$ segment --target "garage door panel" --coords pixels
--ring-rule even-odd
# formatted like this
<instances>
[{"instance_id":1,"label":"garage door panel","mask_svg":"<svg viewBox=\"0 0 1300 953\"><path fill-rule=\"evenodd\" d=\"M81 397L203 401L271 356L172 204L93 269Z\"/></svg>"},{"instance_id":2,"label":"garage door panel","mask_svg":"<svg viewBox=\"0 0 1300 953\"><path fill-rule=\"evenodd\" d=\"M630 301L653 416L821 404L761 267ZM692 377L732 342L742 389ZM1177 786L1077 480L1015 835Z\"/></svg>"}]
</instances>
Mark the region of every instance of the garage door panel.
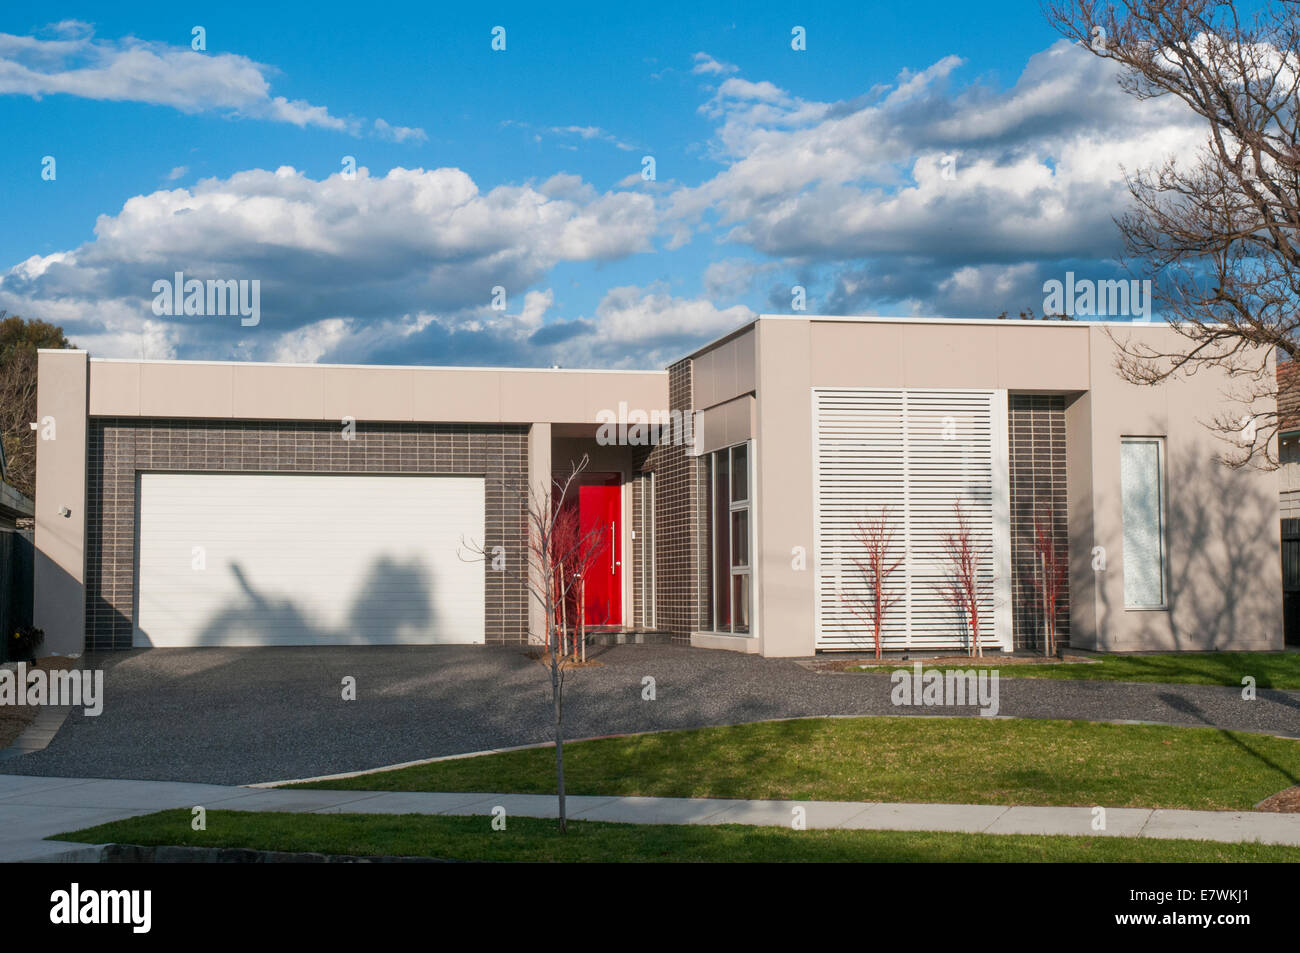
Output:
<instances>
[{"instance_id":1,"label":"garage door panel","mask_svg":"<svg viewBox=\"0 0 1300 953\"><path fill-rule=\"evenodd\" d=\"M136 645L245 645L482 643L484 639L484 566L466 548L484 536L484 480L479 477L375 476L281 474L144 474L140 475Z\"/></svg>"}]
</instances>

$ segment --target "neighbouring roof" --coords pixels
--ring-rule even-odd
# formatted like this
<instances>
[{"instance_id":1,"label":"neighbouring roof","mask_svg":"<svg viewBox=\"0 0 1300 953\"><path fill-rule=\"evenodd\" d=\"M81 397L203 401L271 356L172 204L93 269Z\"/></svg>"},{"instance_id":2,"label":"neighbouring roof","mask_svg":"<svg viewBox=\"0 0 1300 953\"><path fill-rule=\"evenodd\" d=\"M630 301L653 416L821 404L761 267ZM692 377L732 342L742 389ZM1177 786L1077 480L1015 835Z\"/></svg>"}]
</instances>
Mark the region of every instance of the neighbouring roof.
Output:
<instances>
[{"instance_id":1,"label":"neighbouring roof","mask_svg":"<svg viewBox=\"0 0 1300 953\"><path fill-rule=\"evenodd\" d=\"M2 443L0 443L0 515L11 517L29 517L34 515L34 506L32 501L12 487L7 484L8 473Z\"/></svg>"},{"instance_id":2,"label":"neighbouring roof","mask_svg":"<svg viewBox=\"0 0 1300 953\"><path fill-rule=\"evenodd\" d=\"M0 516L6 516L11 518L24 517L34 516L34 506L31 500L7 484L0 482Z\"/></svg>"}]
</instances>

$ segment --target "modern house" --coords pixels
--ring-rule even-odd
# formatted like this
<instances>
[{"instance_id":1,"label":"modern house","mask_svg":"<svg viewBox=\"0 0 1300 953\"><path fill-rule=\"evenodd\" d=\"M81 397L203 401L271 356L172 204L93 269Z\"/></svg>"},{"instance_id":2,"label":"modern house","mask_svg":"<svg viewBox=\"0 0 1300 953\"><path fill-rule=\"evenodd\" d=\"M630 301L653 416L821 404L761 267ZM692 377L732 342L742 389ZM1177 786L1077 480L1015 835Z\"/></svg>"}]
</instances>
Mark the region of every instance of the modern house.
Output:
<instances>
[{"instance_id":1,"label":"modern house","mask_svg":"<svg viewBox=\"0 0 1300 953\"><path fill-rule=\"evenodd\" d=\"M1154 389L1128 385L1114 371L1115 341L1134 336L1168 344L1175 332L1160 324L813 317L763 316L657 372L313 365L92 359L79 350L40 352L38 417L54 428L38 448L36 615L50 650L65 653L149 646L414 643L525 643L541 634L541 619L527 592L527 495L588 454L578 500L583 526L599 528L606 545L588 577L588 616L606 627L662 630L691 645L785 657L871 647L858 530L870 517L886 514L900 564L886 585L896 598L883 623L887 651L963 650L971 634L944 594L945 548L960 509L979 557L981 644L987 649L1038 648L1044 625L1035 526L1068 567L1068 589L1057 608L1060 636L1074 646L1112 651L1281 648L1283 635L1277 475L1217 464L1218 439L1201 424L1223 408L1223 380L1208 372Z\"/></svg>"}]
</instances>

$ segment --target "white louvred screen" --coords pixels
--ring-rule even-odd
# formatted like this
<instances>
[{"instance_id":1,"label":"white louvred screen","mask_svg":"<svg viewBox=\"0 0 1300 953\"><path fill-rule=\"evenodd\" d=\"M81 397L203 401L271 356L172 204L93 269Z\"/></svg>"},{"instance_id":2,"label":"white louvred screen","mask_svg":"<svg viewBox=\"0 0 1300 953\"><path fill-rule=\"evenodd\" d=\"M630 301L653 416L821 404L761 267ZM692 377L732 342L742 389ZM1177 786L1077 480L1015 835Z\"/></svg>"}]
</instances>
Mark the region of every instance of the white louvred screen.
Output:
<instances>
[{"instance_id":1,"label":"white louvred screen","mask_svg":"<svg viewBox=\"0 0 1300 953\"><path fill-rule=\"evenodd\" d=\"M815 432L817 648L867 651L874 647L868 583L859 568L865 551L861 531L887 507L893 535L893 558L902 558L884 590L896 599L883 618L882 649L927 648L966 650L970 633L942 589L949 572L943 540L955 527L954 505L960 500L975 545L986 553L981 563L980 640L983 647L1009 647L1006 415L1005 391L958 390L814 388Z\"/></svg>"}]
</instances>

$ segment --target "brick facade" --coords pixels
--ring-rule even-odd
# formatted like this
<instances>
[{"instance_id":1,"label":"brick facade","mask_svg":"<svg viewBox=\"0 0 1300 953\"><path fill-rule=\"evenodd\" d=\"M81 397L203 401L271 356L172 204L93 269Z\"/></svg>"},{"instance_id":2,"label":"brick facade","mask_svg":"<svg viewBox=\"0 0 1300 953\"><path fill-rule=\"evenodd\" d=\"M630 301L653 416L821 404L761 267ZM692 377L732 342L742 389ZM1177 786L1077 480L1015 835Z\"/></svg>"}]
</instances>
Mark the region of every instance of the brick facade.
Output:
<instances>
[{"instance_id":1,"label":"brick facade","mask_svg":"<svg viewBox=\"0 0 1300 953\"><path fill-rule=\"evenodd\" d=\"M1035 516L1046 519L1050 526L1058 559L1068 566L1065 403L1063 396L1011 394L1009 400L1010 495L1013 635L1015 649L1043 650L1044 618L1040 592L1034 582L1040 574L1035 548ZM1057 638L1060 645L1069 645L1069 593L1067 584L1057 604Z\"/></svg>"},{"instance_id":2,"label":"brick facade","mask_svg":"<svg viewBox=\"0 0 1300 953\"><path fill-rule=\"evenodd\" d=\"M86 650L131 649L134 629L136 514L139 471L478 474L485 475L485 548L504 545L508 552L523 552L526 526L527 426L359 422L354 440L343 440L339 426L331 422L284 422L109 418L93 418L90 423L88 457L86 575ZM528 634L528 597L523 576L485 571L487 643L526 643Z\"/></svg>"},{"instance_id":3,"label":"brick facade","mask_svg":"<svg viewBox=\"0 0 1300 953\"><path fill-rule=\"evenodd\" d=\"M642 470L652 470L655 475L654 543L655 565L654 581L656 627L672 632L675 639L688 641L690 633L700 628L701 594L707 581L701 574L707 571L707 560L701 561L704 534L696 529L704 526L702 515L704 505L698 459L687 454L685 446L672 442L655 446L642 465ZM693 407L691 360L683 360L669 367L669 409L689 413Z\"/></svg>"}]
</instances>

